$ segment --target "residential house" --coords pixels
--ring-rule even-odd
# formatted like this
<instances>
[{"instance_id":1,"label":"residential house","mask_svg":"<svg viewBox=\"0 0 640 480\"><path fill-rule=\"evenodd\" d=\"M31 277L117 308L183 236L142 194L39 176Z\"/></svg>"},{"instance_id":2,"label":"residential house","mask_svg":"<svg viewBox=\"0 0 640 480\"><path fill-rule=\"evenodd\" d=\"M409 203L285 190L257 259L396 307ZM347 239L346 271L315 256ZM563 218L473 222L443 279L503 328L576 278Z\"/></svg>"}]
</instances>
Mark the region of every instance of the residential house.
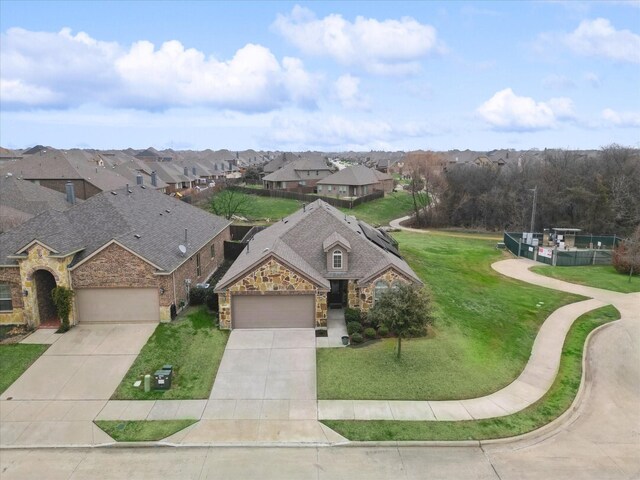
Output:
<instances>
[{"instance_id":1,"label":"residential house","mask_svg":"<svg viewBox=\"0 0 640 480\"><path fill-rule=\"evenodd\" d=\"M359 308L367 311L382 293L402 282L421 284L420 280L400 255L394 240L384 232L345 214L321 200L317 200L277 223L257 233L247 245L214 289L219 295L219 316L221 328L307 328L326 329L327 306Z\"/></svg>"},{"instance_id":2,"label":"residential house","mask_svg":"<svg viewBox=\"0 0 640 480\"><path fill-rule=\"evenodd\" d=\"M223 241L230 240L229 221L147 187L134 185L128 188L100 193L64 211L48 210L9 231L0 234L0 324L25 324L35 327L56 320L50 293L55 286L64 286L75 291L71 323L146 322L169 321L180 308L187 304L190 287L206 281L223 261Z\"/></svg>"},{"instance_id":3,"label":"residential house","mask_svg":"<svg viewBox=\"0 0 640 480\"><path fill-rule=\"evenodd\" d=\"M360 197L378 191L382 191L386 193L393 191L394 185L394 180L390 175L361 165L357 165L344 168L332 174L317 182L316 186L317 194L322 195L340 197Z\"/></svg>"},{"instance_id":4,"label":"residential house","mask_svg":"<svg viewBox=\"0 0 640 480\"><path fill-rule=\"evenodd\" d=\"M65 194L41 186L28 181L19 179L12 175L0 176L0 233L7 230L14 228L46 210L53 209L64 210L72 206ZM76 202L83 202L77 198Z\"/></svg>"},{"instance_id":5,"label":"residential house","mask_svg":"<svg viewBox=\"0 0 640 480\"><path fill-rule=\"evenodd\" d=\"M315 186L317 182L331 174L332 170L325 160L321 158L307 158L296 160L288 163L277 171L263 177L263 184L266 189L277 189L291 191L297 190L301 187L305 187L310 188Z\"/></svg>"}]
</instances>

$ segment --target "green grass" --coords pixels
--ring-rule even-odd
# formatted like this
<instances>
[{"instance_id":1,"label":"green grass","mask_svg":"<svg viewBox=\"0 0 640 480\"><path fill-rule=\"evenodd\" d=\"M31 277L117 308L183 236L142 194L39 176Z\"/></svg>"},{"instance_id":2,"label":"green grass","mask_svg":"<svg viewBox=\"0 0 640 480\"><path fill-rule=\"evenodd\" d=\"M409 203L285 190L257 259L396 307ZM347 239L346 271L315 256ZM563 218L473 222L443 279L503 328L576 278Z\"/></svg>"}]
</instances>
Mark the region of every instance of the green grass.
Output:
<instances>
[{"instance_id":1,"label":"green grass","mask_svg":"<svg viewBox=\"0 0 640 480\"><path fill-rule=\"evenodd\" d=\"M318 399L368 399L439 400L473 398L491 393L507 385L520 374L529 357L534 340L540 326L550 313L563 305L582 299L582 297L546 289L503 277L491 269L490 264L504 257L502 252L495 249L495 241L402 232L394 234L400 245L400 251L431 292L436 320L431 337L403 341L402 358L397 361L394 354L395 339L384 340L362 348L322 349L317 350ZM539 301L545 302L541 308L535 307Z\"/></svg>"},{"instance_id":2,"label":"green grass","mask_svg":"<svg viewBox=\"0 0 640 480\"><path fill-rule=\"evenodd\" d=\"M198 420L157 420L153 421L95 421L95 424L99 427L115 440L119 442L130 442L157 441L163 439L180 431L196 422Z\"/></svg>"},{"instance_id":3,"label":"green grass","mask_svg":"<svg viewBox=\"0 0 640 480\"><path fill-rule=\"evenodd\" d=\"M238 194L248 198L244 211L241 215L245 217L252 222L261 221L268 219L272 222L276 222L285 217L302 208L302 202L292 199L265 197L257 195L242 194Z\"/></svg>"},{"instance_id":4,"label":"green grass","mask_svg":"<svg viewBox=\"0 0 640 480\"><path fill-rule=\"evenodd\" d=\"M186 318L167 324L160 324L141 351L111 399L149 400L156 399L205 399L209 396L228 337L228 332L218 330L213 324L213 316L203 307L189 314ZM134 381L142 379L145 374L152 374L165 364L173 364L174 372L171 389L167 391L151 391L146 394L142 388L133 387Z\"/></svg>"},{"instance_id":5,"label":"green grass","mask_svg":"<svg viewBox=\"0 0 640 480\"><path fill-rule=\"evenodd\" d=\"M49 345L31 344L8 344L6 345L0 345L0 393L2 393L14 382L21 376L24 371L36 361L47 349Z\"/></svg>"},{"instance_id":6,"label":"green grass","mask_svg":"<svg viewBox=\"0 0 640 480\"><path fill-rule=\"evenodd\" d=\"M388 225L391 220L411 214L413 207L411 195L403 191L386 194L383 198L364 203L357 206L352 209L341 208L340 210L356 217L372 225Z\"/></svg>"},{"instance_id":7,"label":"green grass","mask_svg":"<svg viewBox=\"0 0 640 480\"><path fill-rule=\"evenodd\" d=\"M620 318L619 312L612 306L606 306L583 315L573 324L564 343L558 375L548 392L536 403L517 413L508 416L476 421L441 421L419 422L395 421L322 421L328 426L352 441L397 441L420 440L424 441L437 440L443 441L456 440L478 440L509 437L526 433L537 429L547 424L565 412L571 405L579 388L582 372L582 359L585 341L590 332L599 326Z\"/></svg>"},{"instance_id":8,"label":"green grass","mask_svg":"<svg viewBox=\"0 0 640 480\"><path fill-rule=\"evenodd\" d=\"M634 275L629 282L629 275L618 273L612 265L603 265L601 266L552 267L544 266L536 266L531 268L532 271L539 274L573 283L625 293L640 292L640 277Z\"/></svg>"}]
</instances>

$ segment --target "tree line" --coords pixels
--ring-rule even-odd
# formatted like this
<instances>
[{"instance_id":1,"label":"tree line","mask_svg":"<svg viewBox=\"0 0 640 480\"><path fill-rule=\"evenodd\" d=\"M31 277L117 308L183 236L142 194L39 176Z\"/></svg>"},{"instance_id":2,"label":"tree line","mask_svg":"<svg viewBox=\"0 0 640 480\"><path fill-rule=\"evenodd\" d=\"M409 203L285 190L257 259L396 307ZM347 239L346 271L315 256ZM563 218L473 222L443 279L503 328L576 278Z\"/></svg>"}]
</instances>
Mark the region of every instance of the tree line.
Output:
<instances>
[{"instance_id":1,"label":"tree line","mask_svg":"<svg viewBox=\"0 0 640 480\"><path fill-rule=\"evenodd\" d=\"M500 165L492 163L478 165L474 163L450 164L438 160L437 154L430 153L412 158L405 162L405 173L411 177L409 188L416 201L417 224L427 227L457 227L490 230L529 231L532 216L534 193L536 188L536 204L534 222L534 230L552 227L576 227L590 233L613 233L627 237L640 223L640 151L614 144L603 148L594 155L587 155L580 151L550 150L537 157L521 157Z\"/></svg>"}]
</instances>

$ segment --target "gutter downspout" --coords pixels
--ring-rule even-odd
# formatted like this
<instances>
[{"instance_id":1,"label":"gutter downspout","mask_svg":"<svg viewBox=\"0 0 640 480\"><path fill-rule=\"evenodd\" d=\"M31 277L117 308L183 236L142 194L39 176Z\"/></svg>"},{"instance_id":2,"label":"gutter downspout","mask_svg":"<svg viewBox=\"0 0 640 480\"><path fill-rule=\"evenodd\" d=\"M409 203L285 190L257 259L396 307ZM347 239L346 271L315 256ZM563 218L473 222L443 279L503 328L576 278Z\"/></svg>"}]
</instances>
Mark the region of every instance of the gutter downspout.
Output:
<instances>
[{"instance_id":1,"label":"gutter downspout","mask_svg":"<svg viewBox=\"0 0 640 480\"><path fill-rule=\"evenodd\" d=\"M176 313L177 311L177 298L176 294L175 275L175 270L172 274L173 292L173 297L174 299L173 304L174 304L176 308Z\"/></svg>"}]
</instances>

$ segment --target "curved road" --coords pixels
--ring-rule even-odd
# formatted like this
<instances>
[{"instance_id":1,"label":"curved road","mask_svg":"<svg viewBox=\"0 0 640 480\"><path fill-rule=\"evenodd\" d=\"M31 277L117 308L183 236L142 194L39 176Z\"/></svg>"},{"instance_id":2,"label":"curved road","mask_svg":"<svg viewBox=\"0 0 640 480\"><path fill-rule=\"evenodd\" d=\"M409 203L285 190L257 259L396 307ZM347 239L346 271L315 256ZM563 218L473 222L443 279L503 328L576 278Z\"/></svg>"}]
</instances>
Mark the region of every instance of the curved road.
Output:
<instances>
[{"instance_id":1,"label":"curved road","mask_svg":"<svg viewBox=\"0 0 640 480\"><path fill-rule=\"evenodd\" d=\"M588 387L578 412L567 422L546 437L475 447L377 447L223 448L137 448L0 450L0 477L4 480L37 478L58 479L120 479L124 478L201 479L209 478L232 479L406 479L429 478L452 479L558 479L640 479L640 294L624 295L613 294L617 306L622 306L622 319L597 332L588 346L587 359Z\"/></svg>"}]
</instances>

